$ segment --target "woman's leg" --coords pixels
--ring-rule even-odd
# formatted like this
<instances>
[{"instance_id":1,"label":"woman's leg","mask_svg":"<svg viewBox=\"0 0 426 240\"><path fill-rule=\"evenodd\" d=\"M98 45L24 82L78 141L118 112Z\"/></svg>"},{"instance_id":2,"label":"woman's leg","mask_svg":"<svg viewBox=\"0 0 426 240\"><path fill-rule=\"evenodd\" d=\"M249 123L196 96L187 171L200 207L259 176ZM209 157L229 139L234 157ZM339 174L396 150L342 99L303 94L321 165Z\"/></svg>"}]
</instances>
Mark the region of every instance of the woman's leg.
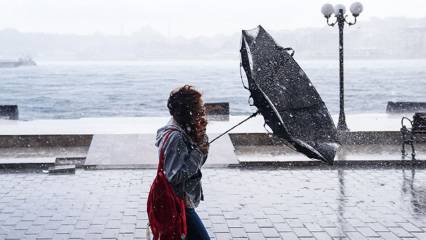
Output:
<instances>
[{"instance_id":1,"label":"woman's leg","mask_svg":"<svg viewBox=\"0 0 426 240\"><path fill-rule=\"evenodd\" d=\"M186 208L187 231L187 236L186 240L209 240L210 238L206 229L201 220L193 208Z\"/></svg>"}]
</instances>

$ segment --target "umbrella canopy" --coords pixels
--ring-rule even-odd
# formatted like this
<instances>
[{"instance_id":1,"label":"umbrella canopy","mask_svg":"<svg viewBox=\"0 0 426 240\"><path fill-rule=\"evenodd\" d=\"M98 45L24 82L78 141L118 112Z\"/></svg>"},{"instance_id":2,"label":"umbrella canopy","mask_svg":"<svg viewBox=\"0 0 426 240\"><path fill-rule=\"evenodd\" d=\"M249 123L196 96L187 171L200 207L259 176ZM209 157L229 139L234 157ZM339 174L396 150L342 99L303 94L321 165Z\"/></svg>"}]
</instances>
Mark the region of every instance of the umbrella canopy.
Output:
<instances>
[{"instance_id":1,"label":"umbrella canopy","mask_svg":"<svg viewBox=\"0 0 426 240\"><path fill-rule=\"evenodd\" d=\"M248 87L254 104L263 116L266 124L270 127L275 135L283 139L296 150L311 158L319 159L332 165L338 147L337 140L337 130L325 105L318 93L305 73L291 56L288 52L291 49L280 47L260 25L257 29L242 31L241 61L248 80Z\"/></svg>"}]
</instances>

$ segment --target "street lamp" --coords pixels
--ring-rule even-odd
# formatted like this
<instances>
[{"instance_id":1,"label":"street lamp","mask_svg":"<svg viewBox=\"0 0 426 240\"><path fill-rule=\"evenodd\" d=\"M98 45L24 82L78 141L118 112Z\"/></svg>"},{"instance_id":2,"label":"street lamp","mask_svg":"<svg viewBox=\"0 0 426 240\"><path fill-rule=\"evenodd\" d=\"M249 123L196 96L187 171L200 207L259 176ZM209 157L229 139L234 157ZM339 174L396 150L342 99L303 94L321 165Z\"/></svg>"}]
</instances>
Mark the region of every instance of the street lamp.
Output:
<instances>
[{"instance_id":1,"label":"street lamp","mask_svg":"<svg viewBox=\"0 0 426 240\"><path fill-rule=\"evenodd\" d=\"M327 20L327 24L333 28L337 22L339 29L339 57L340 69L339 73L340 97L340 105L339 118L338 122L337 129L341 131L349 131L346 123L344 109L344 67L343 63L344 59L343 42L343 29L346 22L349 26L356 24L357 18L363 10L362 3L356 2L349 7L354 19L353 22L348 20L348 15L345 15L346 9L343 4L337 4L333 7L331 4L327 3L322 6L321 11L324 16ZM334 13L335 21L330 23L330 18Z\"/></svg>"}]
</instances>

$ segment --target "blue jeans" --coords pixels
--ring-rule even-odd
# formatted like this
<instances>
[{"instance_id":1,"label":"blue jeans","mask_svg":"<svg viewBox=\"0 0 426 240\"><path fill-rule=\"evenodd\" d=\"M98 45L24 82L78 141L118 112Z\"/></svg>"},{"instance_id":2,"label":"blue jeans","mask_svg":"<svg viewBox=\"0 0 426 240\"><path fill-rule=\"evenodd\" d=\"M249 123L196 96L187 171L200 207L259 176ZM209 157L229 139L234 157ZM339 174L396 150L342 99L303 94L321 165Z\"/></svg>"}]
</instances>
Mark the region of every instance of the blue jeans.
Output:
<instances>
[{"instance_id":1,"label":"blue jeans","mask_svg":"<svg viewBox=\"0 0 426 240\"><path fill-rule=\"evenodd\" d=\"M186 212L187 230L187 235L186 240L210 240L210 238L206 229L201 220L193 208L186 208Z\"/></svg>"}]
</instances>

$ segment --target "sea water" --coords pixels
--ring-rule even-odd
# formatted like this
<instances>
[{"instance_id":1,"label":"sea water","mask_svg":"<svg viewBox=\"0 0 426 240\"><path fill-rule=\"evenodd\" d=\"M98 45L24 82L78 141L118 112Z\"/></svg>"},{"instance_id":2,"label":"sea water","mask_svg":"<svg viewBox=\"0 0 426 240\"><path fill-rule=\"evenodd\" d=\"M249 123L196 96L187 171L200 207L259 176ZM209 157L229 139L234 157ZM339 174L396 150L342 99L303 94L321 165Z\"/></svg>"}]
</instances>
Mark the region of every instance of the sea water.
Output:
<instances>
[{"instance_id":1,"label":"sea water","mask_svg":"<svg viewBox=\"0 0 426 240\"><path fill-rule=\"evenodd\" d=\"M167 116L166 101L172 89L185 84L191 84L202 90L206 102L229 102L232 115L246 115L256 110L248 104L249 92L242 87L239 60L162 60L160 61L98 62L39 62L37 67L0 68L0 105L15 104L19 106L20 118L25 120L38 119L54 119L96 117ZM364 60L345 61L345 112L352 113L385 112L387 101L426 101L426 60ZM313 83L332 114L339 113L339 68L337 60L299 60L299 63Z\"/></svg>"}]
</instances>

